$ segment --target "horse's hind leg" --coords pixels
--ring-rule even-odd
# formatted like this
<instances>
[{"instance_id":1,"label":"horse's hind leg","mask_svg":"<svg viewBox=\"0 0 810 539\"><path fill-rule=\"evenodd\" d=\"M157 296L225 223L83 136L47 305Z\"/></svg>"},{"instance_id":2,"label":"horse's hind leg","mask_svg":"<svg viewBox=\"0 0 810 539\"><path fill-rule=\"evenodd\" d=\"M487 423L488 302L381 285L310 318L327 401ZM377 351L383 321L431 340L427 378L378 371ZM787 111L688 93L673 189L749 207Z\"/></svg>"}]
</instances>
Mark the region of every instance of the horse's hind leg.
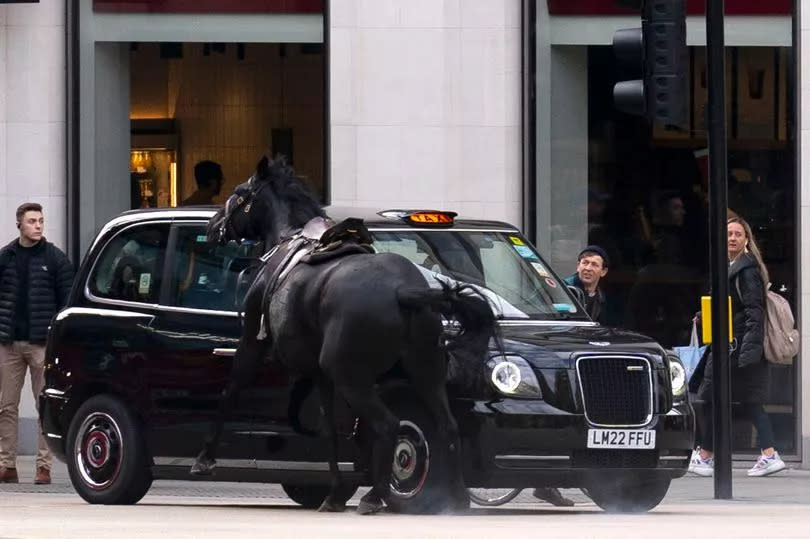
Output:
<instances>
[{"instance_id":1,"label":"horse's hind leg","mask_svg":"<svg viewBox=\"0 0 810 539\"><path fill-rule=\"evenodd\" d=\"M317 377L321 401L321 409L330 446L329 457L329 464L331 476L331 487L328 495L318 510L322 512L341 512L345 510L346 499L342 488L343 484L338 464L337 453L338 449L336 428L334 414L334 386L331 380L321 372Z\"/></svg>"},{"instance_id":2,"label":"horse's hind leg","mask_svg":"<svg viewBox=\"0 0 810 539\"><path fill-rule=\"evenodd\" d=\"M470 502L469 495L464 483L459 432L458 426L450 408L446 388L445 371L444 367L446 363L442 352L425 353L409 357L405 364L413 385L420 394L431 415L436 423L437 436L439 445L446 453L448 464L446 470L450 496L450 508L456 510L465 510L469 508ZM417 357L419 365L412 363Z\"/></svg>"},{"instance_id":3,"label":"horse's hind leg","mask_svg":"<svg viewBox=\"0 0 810 539\"><path fill-rule=\"evenodd\" d=\"M373 488L362 497L357 509L359 514L373 514L383 509L384 505L383 499L389 490L389 486L399 421L383 403L373 386L363 387L340 385L340 392L346 399L352 409L371 429L374 437L372 463Z\"/></svg>"},{"instance_id":4,"label":"horse's hind leg","mask_svg":"<svg viewBox=\"0 0 810 539\"><path fill-rule=\"evenodd\" d=\"M243 335L236 352L232 365L230 379L220 397L218 410L212 421L210 430L203 449L197 457L190 471L191 475L211 475L216 465L215 455L223 429L225 419L229 417L238 397L239 391L253 380L261 362L261 358L266 346L266 341L258 341L254 338L246 339Z\"/></svg>"}]
</instances>

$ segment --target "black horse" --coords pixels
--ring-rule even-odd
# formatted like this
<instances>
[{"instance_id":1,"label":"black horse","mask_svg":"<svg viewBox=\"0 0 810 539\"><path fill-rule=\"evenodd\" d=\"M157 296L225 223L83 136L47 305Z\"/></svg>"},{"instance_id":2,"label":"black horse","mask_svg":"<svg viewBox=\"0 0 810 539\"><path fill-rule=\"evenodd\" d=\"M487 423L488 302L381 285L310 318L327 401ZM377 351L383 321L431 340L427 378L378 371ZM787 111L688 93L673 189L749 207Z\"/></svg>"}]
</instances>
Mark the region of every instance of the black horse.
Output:
<instances>
[{"instance_id":1,"label":"black horse","mask_svg":"<svg viewBox=\"0 0 810 539\"><path fill-rule=\"evenodd\" d=\"M403 256L389 253L372 254L367 244L365 249L357 249L319 264L296 264L279 283L270 263L261 268L245 296L243 333L234 358L231 380L222 394L218 419L212 425L211 433L191 472L195 474L211 473L224 418L230 412L239 390L249 384L264 357L283 363L293 376L314 378L321 393L322 408L332 453L330 459L331 489L320 510L343 511L346 500L337 463L337 438L333 411L334 393L338 392L373 435L371 468L373 487L361 500L357 511L364 514L380 511L389 486L399 421L374 389L379 377L400 366L434 418L441 437L439 451L444 451L451 464L447 477L451 509L468 508L469 498L462 477L458 428L450 410L446 391L447 347L452 347L460 356L483 358L496 329L495 318L486 299L466 285L431 289L416 266ZM208 239L219 241L247 239L264 240L266 249L284 242L314 218L326 216L320 205L283 160L270 161L265 157L260 161L253 176L235 189L223 208L209 221ZM460 329L449 337L444 332L442 315L455 319Z\"/></svg>"}]
</instances>

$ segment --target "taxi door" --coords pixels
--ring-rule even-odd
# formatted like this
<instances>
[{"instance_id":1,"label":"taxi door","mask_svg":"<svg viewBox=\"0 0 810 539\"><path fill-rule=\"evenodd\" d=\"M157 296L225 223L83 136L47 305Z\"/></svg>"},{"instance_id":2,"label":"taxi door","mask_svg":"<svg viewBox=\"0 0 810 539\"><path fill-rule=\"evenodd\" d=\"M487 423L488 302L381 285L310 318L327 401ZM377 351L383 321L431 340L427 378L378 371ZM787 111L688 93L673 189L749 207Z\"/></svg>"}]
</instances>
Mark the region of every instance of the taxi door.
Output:
<instances>
[{"instance_id":1,"label":"taxi door","mask_svg":"<svg viewBox=\"0 0 810 539\"><path fill-rule=\"evenodd\" d=\"M157 464L170 464L172 458L187 458L196 456L201 450L220 405L220 396L230 380L231 366L241 331L232 285L236 283L228 271L238 248L208 244L205 235L205 221L175 221L171 229L165 275L161 292L161 304L152 326L154 339L162 361L151 363L148 376L153 410L151 448ZM216 455L221 467L252 468L253 440L250 434L253 411L239 398L234 408L225 418L221 439Z\"/></svg>"}]
</instances>

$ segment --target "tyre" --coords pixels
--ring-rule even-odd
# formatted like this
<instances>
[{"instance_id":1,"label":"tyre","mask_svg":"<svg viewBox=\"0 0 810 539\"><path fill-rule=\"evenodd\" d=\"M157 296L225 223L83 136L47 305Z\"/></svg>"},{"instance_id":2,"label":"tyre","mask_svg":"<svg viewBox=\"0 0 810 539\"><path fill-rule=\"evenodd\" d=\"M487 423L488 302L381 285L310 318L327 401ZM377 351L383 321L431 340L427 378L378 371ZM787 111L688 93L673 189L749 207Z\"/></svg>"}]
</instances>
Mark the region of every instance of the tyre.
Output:
<instances>
[{"instance_id":1,"label":"tyre","mask_svg":"<svg viewBox=\"0 0 810 539\"><path fill-rule=\"evenodd\" d=\"M431 514L440 512L444 509L449 498L449 490L447 482L447 471L449 467L447 452L442 450L436 442L435 426L421 406L420 407L412 396L407 406L401 402L390 407L400 420L395 449L389 492L385 501L390 509L395 512L413 514Z\"/></svg>"},{"instance_id":2,"label":"tyre","mask_svg":"<svg viewBox=\"0 0 810 539\"><path fill-rule=\"evenodd\" d=\"M152 482L151 471L143 437L138 421L124 403L111 395L99 395L89 399L79 408L70 425L66 450L67 467L73 487L82 498L92 504L124 505L137 503L148 491Z\"/></svg>"},{"instance_id":3,"label":"tyre","mask_svg":"<svg viewBox=\"0 0 810 539\"><path fill-rule=\"evenodd\" d=\"M281 484L282 488L289 498L298 504L306 508L313 509L319 508L329 493L330 489L330 485L307 485ZM349 500L354 494L358 487L353 485L345 487L346 491L342 493L343 502Z\"/></svg>"},{"instance_id":4,"label":"tyre","mask_svg":"<svg viewBox=\"0 0 810 539\"><path fill-rule=\"evenodd\" d=\"M469 488L470 499L474 503L480 506L490 507L503 505L514 499L523 489L514 489L502 488L498 489L480 488Z\"/></svg>"},{"instance_id":5,"label":"tyre","mask_svg":"<svg viewBox=\"0 0 810 539\"><path fill-rule=\"evenodd\" d=\"M590 485L585 492L599 507L608 512L635 513L647 512L660 504L666 495L671 481L670 479L644 479L634 478L614 482L606 481Z\"/></svg>"}]
</instances>

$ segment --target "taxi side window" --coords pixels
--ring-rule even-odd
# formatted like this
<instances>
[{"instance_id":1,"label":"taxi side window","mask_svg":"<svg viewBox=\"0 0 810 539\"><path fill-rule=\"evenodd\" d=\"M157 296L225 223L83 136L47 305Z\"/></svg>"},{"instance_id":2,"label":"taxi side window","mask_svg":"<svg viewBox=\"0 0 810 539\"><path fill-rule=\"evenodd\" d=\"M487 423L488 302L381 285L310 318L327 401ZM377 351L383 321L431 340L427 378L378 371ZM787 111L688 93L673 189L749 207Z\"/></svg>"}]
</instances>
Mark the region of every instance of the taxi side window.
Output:
<instances>
[{"instance_id":1,"label":"taxi side window","mask_svg":"<svg viewBox=\"0 0 810 539\"><path fill-rule=\"evenodd\" d=\"M375 232L373 246L376 252L396 253L403 256L416 265L421 266L436 273L444 273L436 258L424 242L417 242L415 238L405 238L394 233L379 232Z\"/></svg>"},{"instance_id":2,"label":"taxi side window","mask_svg":"<svg viewBox=\"0 0 810 539\"><path fill-rule=\"evenodd\" d=\"M89 289L92 294L101 298L154 304L158 302L168 235L168 225L160 223L135 226L120 233L109 242L99 257L89 281Z\"/></svg>"},{"instance_id":3,"label":"taxi side window","mask_svg":"<svg viewBox=\"0 0 810 539\"><path fill-rule=\"evenodd\" d=\"M169 304L174 306L198 309L225 311L239 311L256 263L256 258L251 251L250 246L240 245L233 242L223 245L208 242L205 233L205 227L201 225L178 225L176 246L171 270L170 295Z\"/></svg>"}]
</instances>

